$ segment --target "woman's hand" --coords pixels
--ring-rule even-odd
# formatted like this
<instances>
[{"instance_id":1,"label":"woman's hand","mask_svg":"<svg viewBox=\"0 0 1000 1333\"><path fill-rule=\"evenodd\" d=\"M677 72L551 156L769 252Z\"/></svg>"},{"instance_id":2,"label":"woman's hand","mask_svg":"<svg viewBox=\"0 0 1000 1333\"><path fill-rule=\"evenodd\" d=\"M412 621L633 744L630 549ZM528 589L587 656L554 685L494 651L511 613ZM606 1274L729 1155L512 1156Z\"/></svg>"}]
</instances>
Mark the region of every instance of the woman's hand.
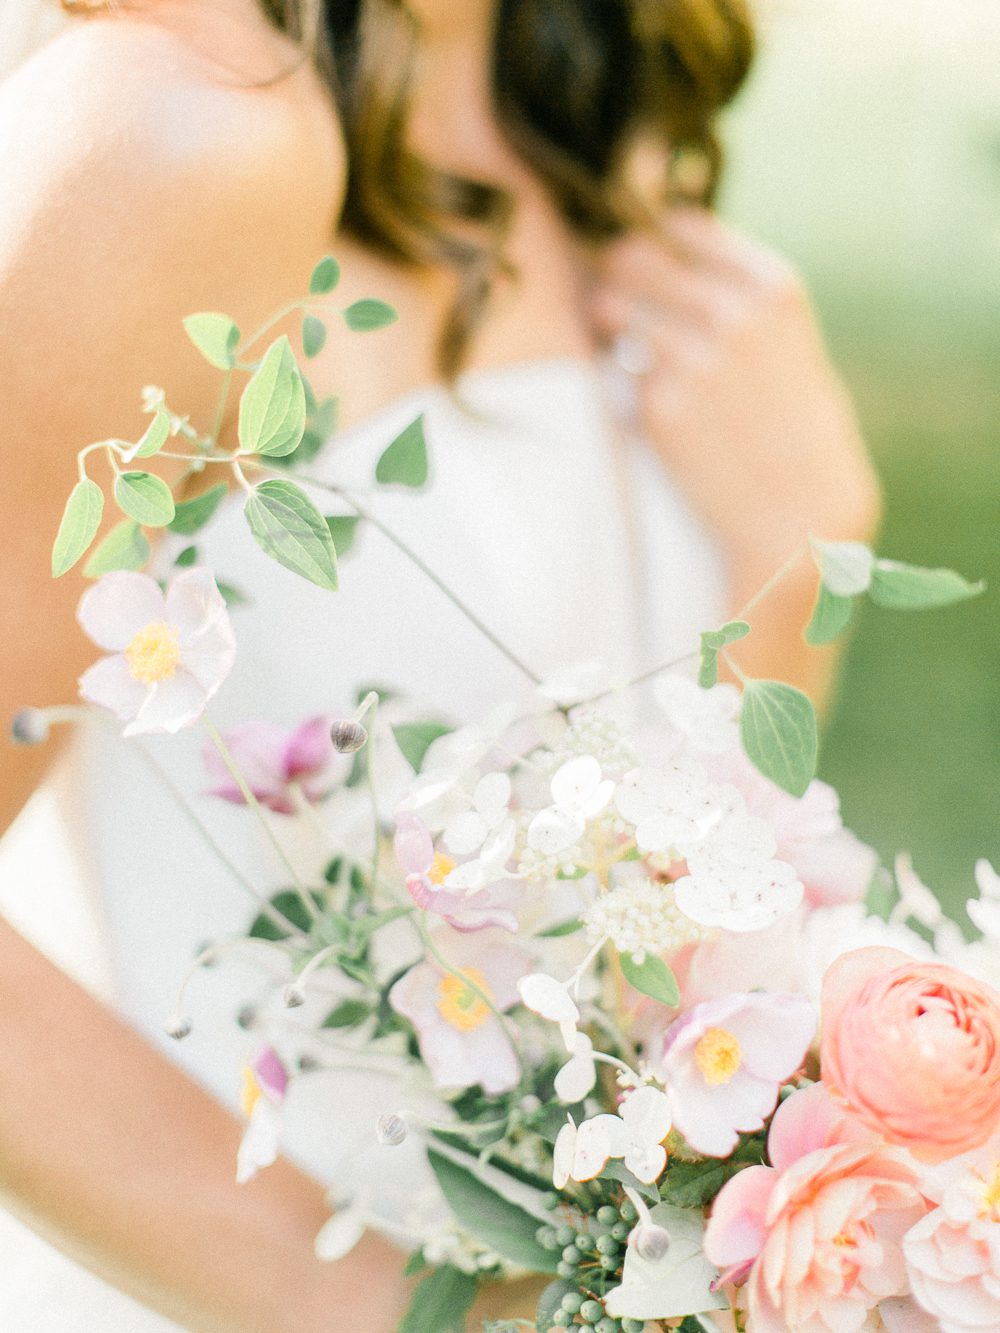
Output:
<instances>
[{"instance_id":1,"label":"woman's hand","mask_svg":"<svg viewBox=\"0 0 1000 1333\"><path fill-rule=\"evenodd\" d=\"M879 490L846 392L831 364L802 286L785 260L722 223L706 210L685 206L671 210L660 236L634 234L609 247L601 257L590 301L597 334L606 342L631 334L632 353L649 361L636 376L642 423L649 438L700 515L720 539L729 564L734 613L810 534L829 539L870 540L879 515ZM786 608L794 603L797 660L786 662L785 678L815 684L816 671L798 636L816 586L805 560L783 593ZM756 652L767 653L762 636L756 634L740 655L749 663Z\"/></svg>"}]
</instances>

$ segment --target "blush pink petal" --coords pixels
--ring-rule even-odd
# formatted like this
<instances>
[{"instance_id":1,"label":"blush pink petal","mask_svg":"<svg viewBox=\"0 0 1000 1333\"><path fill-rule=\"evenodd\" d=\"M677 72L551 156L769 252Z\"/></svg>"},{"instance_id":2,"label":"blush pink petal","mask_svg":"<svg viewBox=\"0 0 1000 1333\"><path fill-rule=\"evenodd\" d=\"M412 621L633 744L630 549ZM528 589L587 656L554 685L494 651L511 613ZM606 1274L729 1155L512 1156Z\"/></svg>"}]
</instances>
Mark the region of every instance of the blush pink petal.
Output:
<instances>
[{"instance_id":1,"label":"blush pink petal","mask_svg":"<svg viewBox=\"0 0 1000 1333\"><path fill-rule=\"evenodd\" d=\"M306 720L292 732L287 741L283 757L284 776L289 780L296 781L321 776L332 763L335 755L330 733L330 719L322 714Z\"/></svg>"},{"instance_id":2,"label":"blush pink petal","mask_svg":"<svg viewBox=\"0 0 1000 1333\"><path fill-rule=\"evenodd\" d=\"M145 699L148 688L133 678L123 655L116 654L101 659L85 671L79 681L80 695L87 701L109 709L121 719L131 718L137 713Z\"/></svg>"},{"instance_id":3,"label":"blush pink petal","mask_svg":"<svg viewBox=\"0 0 1000 1333\"><path fill-rule=\"evenodd\" d=\"M777 1179L777 1173L768 1166L751 1166L734 1176L717 1198L704 1237L705 1252L711 1263L722 1270L732 1270L756 1259L766 1239L766 1221L771 1194Z\"/></svg>"},{"instance_id":4,"label":"blush pink petal","mask_svg":"<svg viewBox=\"0 0 1000 1333\"><path fill-rule=\"evenodd\" d=\"M105 650L118 652L126 648L136 634L148 624L168 620L164 597L156 581L146 575L130 571L116 571L105 575L85 591L78 606L77 618L84 631L92 641Z\"/></svg>"},{"instance_id":5,"label":"blush pink petal","mask_svg":"<svg viewBox=\"0 0 1000 1333\"><path fill-rule=\"evenodd\" d=\"M417 817L407 812L398 814L394 839L394 850L400 867L406 875L425 875L430 868L434 858L434 845L429 831L424 823Z\"/></svg>"}]
</instances>

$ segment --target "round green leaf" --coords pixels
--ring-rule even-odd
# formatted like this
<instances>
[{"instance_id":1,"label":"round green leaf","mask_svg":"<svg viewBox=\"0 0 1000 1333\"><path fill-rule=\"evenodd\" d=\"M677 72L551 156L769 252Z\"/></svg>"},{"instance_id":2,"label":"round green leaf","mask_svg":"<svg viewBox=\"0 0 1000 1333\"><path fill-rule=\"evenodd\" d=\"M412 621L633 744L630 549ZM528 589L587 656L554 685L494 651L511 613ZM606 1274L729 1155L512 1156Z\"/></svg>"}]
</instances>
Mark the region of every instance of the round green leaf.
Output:
<instances>
[{"instance_id":1,"label":"round green leaf","mask_svg":"<svg viewBox=\"0 0 1000 1333\"><path fill-rule=\"evenodd\" d=\"M825 582L821 582L815 606L809 623L804 634L806 642L813 646L822 646L832 642L845 630L851 618L854 607L854 598L839 596L832 592Z\"/></svg>"},{"instance_id":2,"label":"round green leaf","mask_svg":"<svg viewBox=\"0 0 1000 1333\"><path fill-rule=\"evenodd\" d=\"M304 354L309 358L315 357L322 349L326 340L326 326L321 320L311 315L306 315L303 321L302 330L302 339Z\"/></svg>"},{"instance_id":3,"label":"round green leaf","mask_svg":"<svg viewBox=\"0 0 1000 1333\"><path fill-rule=\"evenodd\" d=\"M382 484L398 484L417 489L426 483L428 476L428 460L424 426L424 416L422 415L411 423L393 440L380 457L376 466L376 481Z\"/></svg>"},{"instance_id":4,"label":"round green leaf","mask_svg":"<svg viewBox=\"0 0 1000 1333\"><path fill-rule=\"evenodd\" d=\"M309 288L310 294L319 295L327 293L335 288L340 279L340 266L332 256L326 256L316 264L310 277Z\"/></svg>"},{"instance_id":5,"label":"round green leaf","mask_svg":"<svg viewBox=\"0 0 1000 1333\"><path fill-rule=\"evenodd\" d=\"M162 479L146 472L122 472L116 478L114 490L115 500L124 513L144 526L167 526L175 516L175 503L170 489Z\"/></svg>"},{"instance_id":6,"label":"round green leaf","mask_svg":"<svg viewBox=\"0 0 1000 1333\"><path fill-rule=\"evenodd\" d=\"M332 591L338 588L337 559L333 540L326 521L301 488L285 480L275 479L262 482L248 499L244 512L254 538L265 553L293 572L324 588Z\"/></svg>"},{"instance_id":7,"label":"round green leaf","mask_svg":"<svg viewBox=\"0 0 1000 1333\"><path fill-rule=\"evenodd\" d=\"M875 566L870 592L871 600L883 608L902 610L920 610L941 607L979 595L984 591L986 585L982 581L974 583L968 581L955 571L945 568L924 568L888 560L878 560Z\"/></svg>"},{"instance_id":8,"label":"round green leaf","mask_svg":"<svg viewBox=\"0 0 1000 1333\"><path fill-rule=\"evenodd\" d=\"M811 702L803 692L785 683L753 679L744 688L741 718L741 735L745 752L761 773L793 796L802 796L815 774L818 752L818 737L815 711Z\"/></svg>"},{"instance_id":9,"label":"round green leaf","mask_svg":"<svg viewBox=\"0 0 1000 1333\"><path fill-rule=\"evenodd\" d=\"M383 302L375 299L363 299L353 303L342 312L345 321L350 329L359 332L375 331L394 323L399 317L394 308Z\"/></svg>"},{"instance_id":10,"label":"round green leaf","mask_svg":"<svg viewBox=\"0 0 1000 1333\"><path fill-rule=\"evenodd\" d=\"M156 411L147 429L132 451L131 457L146 458L156 455L169 438L170 430L170 414L161 408Z\"/></svg>"},{"instance_id":11,"label":"round green leaf","mask_svg":"<svg viewBox=\"0 0 1000 1333\"><path fill-rule=\"evenodd\" d=\"M168 525L171 531L183 535L190 535L201 529L213 515L228 491L226 483L219 483L203 493L187 501L182 501L176 505L174 517Z\"/></svg>"},{"instance_id":12,"label":"round green leaf","mask_svg":"<svg viewBox=\"0 0 1000 1333\"><path fill-rule=\"evenodd\" d=\"M98 546L84 568L84 574L90 578L98 578L106 573L118 570L138 570L144 567L150 556L150 546L138 524L131 520L124 520L115 526Z\"/></svg>"},{"instance_id":13,"label":"round green leaf","mask_svg":"<svg viewBox=\"0 0 1000 1333\"><path fill-rule=\"evenodd\" d=\"M186 317L182 322L191 341L205 359L218 369L227 370L235 366L235 355L239 340L239 329L230 317L217 312L202 312Z\"/></svg>"},{"instance_id":14,"label":"round green leaf","mask_svg":"<svg viewBox=\"0 0 1000 1333\"><path fill-rule=\"evenodd\" d=\"M646 955L642 963L637 963L632 955L623 953L618 956L622 972L625 978L634 989L670 1007L676 1007L680 1001L679 987L672 971L663 960L654 955Z\"/></svg>"},{"instance_id":15,"label":"round green leaf","mask_svg":"<svg viewBox=\"0 0 1000 1333\"><path fill-rule=\"evenodd\" d=\"M68 499L53 548L51 562L52 576L57 579L72 568L87 550L97 533L103 513L104 497L101 488L89 478L84 478L77 483Z\"/></svg>"},{"instance_id":16,"label":"round green leaf","mask_svg":"<svg viewBox=\"0 0 1000 1333\"><path fill-rule=\"evenodd\" d=\"M270 456L282 456L291 453L301 440L305 425L305 394L301 377L287 337L283 335L270 346L242 394L239 407L238 436L242 452Z\"/></svg>"}]
</instances>

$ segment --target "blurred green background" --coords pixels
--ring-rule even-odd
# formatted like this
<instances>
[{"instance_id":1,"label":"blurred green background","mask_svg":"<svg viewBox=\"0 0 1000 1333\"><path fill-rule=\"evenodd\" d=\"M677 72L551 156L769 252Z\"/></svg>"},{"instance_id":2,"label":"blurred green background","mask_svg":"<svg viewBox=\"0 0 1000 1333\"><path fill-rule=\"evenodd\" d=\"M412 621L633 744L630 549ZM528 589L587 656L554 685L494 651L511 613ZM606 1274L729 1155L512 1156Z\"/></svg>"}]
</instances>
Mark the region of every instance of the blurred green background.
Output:
<instances>
[{"instance_id":1,"label":"blurred green background","mask_svg":"<svg viewBox=\"0 0 1000 1333\"><path fill-rule=\"evenodd\" d=\"M920 564L947 565L990 584L986 596L957 608L907 616L866 606L848 650L840 693L825 736L821 773L841 791L846 821L887 858L908 848L919 872L961 920L976 857L987 856L1000 866L1000 189L1000 3L996 0L774 0L763 5L761 54L754 76L728 122L731 165L722 204L728 217L792 255L808 281L834 354L854 394L887 497L881 553Z\"/></svg>"}]
</instances>

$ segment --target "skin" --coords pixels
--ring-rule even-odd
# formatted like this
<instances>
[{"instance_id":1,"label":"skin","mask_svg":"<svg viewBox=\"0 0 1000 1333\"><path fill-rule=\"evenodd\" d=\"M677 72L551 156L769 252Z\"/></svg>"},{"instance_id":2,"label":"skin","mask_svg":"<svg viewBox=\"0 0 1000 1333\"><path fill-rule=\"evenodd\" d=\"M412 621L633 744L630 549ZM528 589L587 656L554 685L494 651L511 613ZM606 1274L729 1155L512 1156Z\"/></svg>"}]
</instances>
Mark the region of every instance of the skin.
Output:
<instances>
[{"instance_id":1,"label":"skin","mask_svg":"<svg viewBox=\"0 0 1000 1333\"><path fill-rule=\"evenodd\" d=\"M8 483L0 494L1 624L13 627L0 662L0 709L65 702L94 654L73 621L83 579L49 580L48 557L81 442L108 437L138 438L138 386L160 382L201 426L211 422L218 378L179 334L181 316L197 309L224 309L248 330L297 293L316 259L334 247L345 271L337 302L377 293L401 311L373 358L363 340L334 334L312 371L319 392L351 384L350 417L358 419L436 376L434 343L454 291L451 275L396 268L335 231L347 165L334 114L317 78L247 0L146 0L124 13L74 23L0 89L0 156L9 185L0 212L0 353ZM782 262L700 211L670 218L657 238L629 237L595 259L572 240L539 184L504 142L491 118L486 71L491 0L418 0L426 40L412 119L415 145L441 165L501 177L518 195L510 255L521 280L502 282L467 362L474 367L534 358L585 356L628 324L639 298L657 363L640 385L649 439L719 536L733 568L734 610L775 570L800 533L867 540L877 519L877 492L842 388L830 368L801 288ZM283 1162L238 1190L232 1172L241 1125L4 925L0 924L0 1063L6 1072L0 1115L0 1185L9 1204L82 1262L187 1327L212 1333L390 1331L407 1299L396 1253L374 1237L336 1266L313 1261L312 1238L329 1213L320 1187ZM829 665L799 642L814 581L795 577L783 599L763 605L739 659L749 671L823 688ZM52 747L5 752L0 819L12 819L51 760Z\"/></svg>"}]
</instances>

